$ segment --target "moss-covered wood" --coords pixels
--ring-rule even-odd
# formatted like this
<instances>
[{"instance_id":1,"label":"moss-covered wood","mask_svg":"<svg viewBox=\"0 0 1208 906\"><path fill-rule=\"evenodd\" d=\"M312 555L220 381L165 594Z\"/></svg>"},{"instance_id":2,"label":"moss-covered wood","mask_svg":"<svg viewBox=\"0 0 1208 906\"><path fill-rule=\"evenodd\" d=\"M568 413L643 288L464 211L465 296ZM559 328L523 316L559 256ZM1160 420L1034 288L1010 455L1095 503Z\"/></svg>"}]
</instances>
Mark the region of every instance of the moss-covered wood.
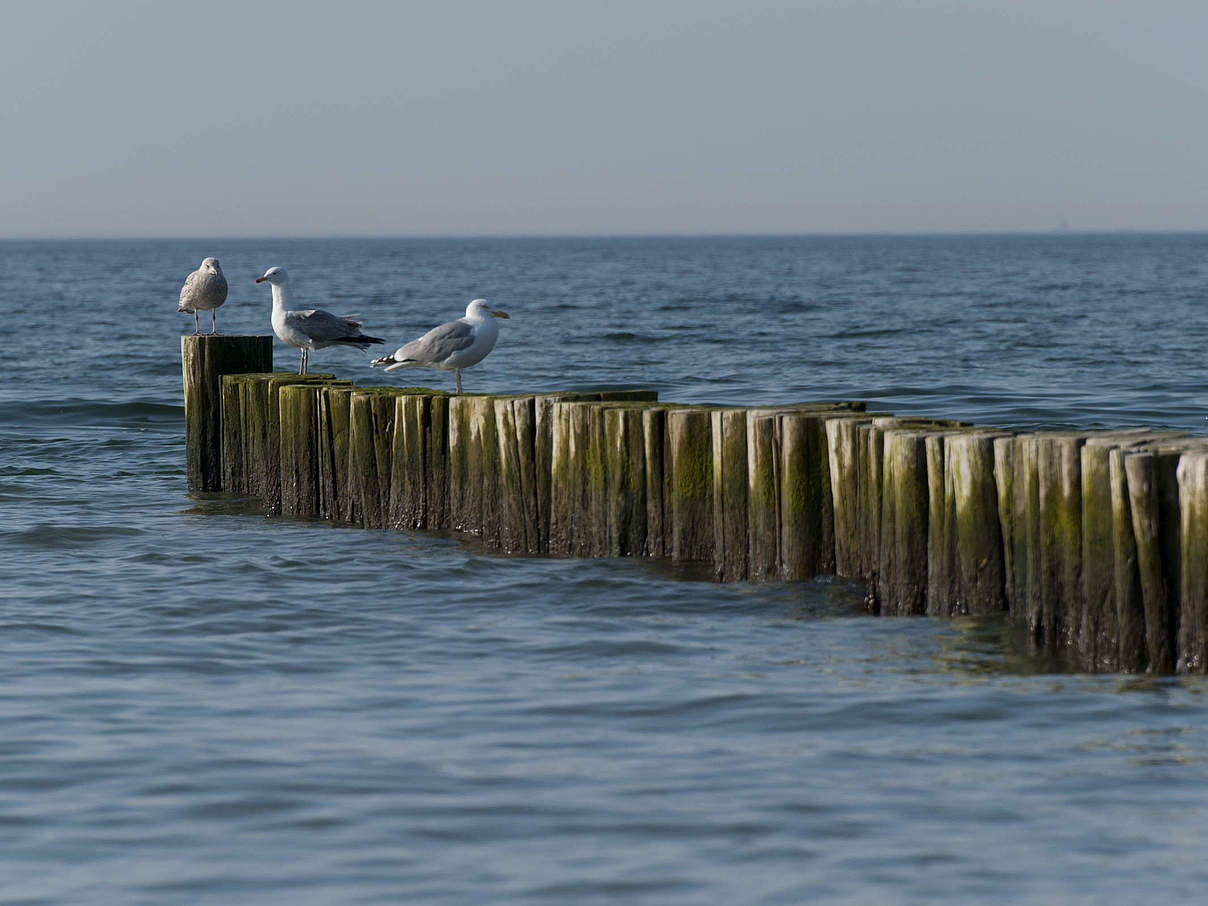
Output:
<instances>
[{"instance_id":1,"label":"moss-covered wood","mask_svg":"<svg viewBox=\"0 0 1208 906\"><path fill-rule=\"evenodd\" d=\"M788 580L806 579L835 573L835 534L826 424L831 415L823 412L782 413L777 419L779 440L778 465L780 477L779 498L779 568L781 577Z\"/></svg>"},{"instance_id":2,"label":"moss-covered wood","mask_svg":"<svg viewBox=\"0 0 1208 906\"><path fill-rule=\"evenodd\" d=\"M393 528L422 529L427 527L427 434L430 429L430 394L401 392L395 401L394 428L388 521Z\"/></svg>"},{"instance_id":3,"label":"moss-covered wood","mask_svg":"<svg viewBox=\"0 0 1208 906\"><path fill-rule=\"evenodd\" d=\"M319 515L318 428L318 402L319 388L311 383L283 385L277 392L280 430L279 465L281 481L280 498L280 512L283 516L312 518Z\"/></svg>"},{"instance_id":4,"label":"moss-covered wood","mask_svg":"<svg viewBox=\"0 0 1208 906\"><path fill-rule=\"evenodd\" d=\"M1148 659L1145 635L1145 613L1137 557L1137 549L1133 526L1131 497L1129 492L1125 461L1128 450L1121 448L1110 448L1108 458L1108 474L1112 512L1113 585L1116 631L1114 642L1116 669L1134 673L1144 670Z\"/></svg>"},{"instance_id":5,"label":"moss-covered wood","mask_svg":"<svg viewBox=\"0 0 1208 906\"><path fill-rule=\"evenodd\" d=\"M644 555L650 557L664 557L669 555L669 540L665 493L666 483L666 432L665 409L654 407L642 410L642 441L645 458L646 504L646 539Z\"/></svg>"},{"instance_id":6,"label":"moss-covered wood","mask_svg":"<svg viewBox=\"0 0 1208 906\"><path fill-rule=\"evenodd\" d=\"M925 613L928 575L928 498L926 434L918 430L890 429L884 435L884 473L877 595L881 614L890 615L911 615Z\"/></svg>"},{"instance_id":7,"label":"moss-covered wood","mask_svg":"<svg viewBox=\"0 0 1208 906\"><path fill-rule=\"evenodd\" d=\"M1181 673L1208 673L1208 450L1192 450L1181 454L1177 468L1180 516L1179 540L1180 552L1179 608L1176 669Z\"/></svg>"},{"instance_id":8,"label":"moss-covered wood","mask_svg":"<svg viewBox=\"0 0 1208 906\"><path fill-rule=\"evenodd\" d=\"M1131 542L1131 515L1120 516L1112 476L1112 453L1124 446L1143 441L1152 436L1151 431L1138 430L1103 432L1088 437L1081 450L1082 550L1081 623L1075 628L1074 643L1080 662L1090 669L1102 671L1119 670L1120 612L1117 577L1118 533L1126 529Z\"/></svg>"},{"instance_id":9,"label":"moss-covered wood","mask_svg":"<svg viewBox=\"0 0 1208 906\"><path fill-rule=\"evenodd\" d=\"M838 572L868 581L870 605L887 614L1010 613L1043 649L1073 651L1089 669L1205 672L1208 658L1208 441L1138 430L1083 434L1056 432L1012 436L948 421L889 417L844 404L801 404L767 409L659 404L649 391L596 390L544 395L450 397L422 388L355 388L324 375L253 373L227 374L218 383L220 485L229 492L260 496L271 511L363 525L460 530L478 535L486 547L509 552L661 557L710 564L720 580L798 579ZM181 349L202 355L207 338L187 338Z\"/></svg>"},{"instance_id":10,"label":"moss-covered wood","mask_svg":"<svg viewBox=\"0 0 1208 906\"><path fill-rule=\"evenodd\" d=\"M189 491L220 491L223 486L222 447L223 443L221 379L223 375L256 372L269 372L272 368L271 336L186 335L181 337L182 374L185 416L186 478Z\"/></svg>"},{"instance_id":11,"label":"moss-covered wood","mask_svg":"<svg viewBox=\"0 0 1208 906\"><path fill-rule=\"evenodd\" d=\"M709 410L697 408L667 409L665 417L666 451L664 462L665 472L665 517L668 521L668 553L674 560L712 562L714 535L711 414Z\"/></svg>"},{"instance_id":12,"label":"moss-covered wood","mask_svg":"<svg viewBox=\"0 0 1208 906\"><path fill-rule=\"evenodd\" d=\"M230 493L256 497L262 500L268 513L280 512L281 487L279 391L283 386L299 384L319 385L333 382L333 375L316 373L303 376L288 372L225 375L222 379L223 421L222 425L224 476L222 489Z\"/></svg>"},{"instance_id":13,"label":"moss-covered wood","mask_svg":"<svg viewBox=\"0 0 1208 906\"><path fill-rule=\"evenodd\" d=\"M350 426L351 382L334 382L324 384L317 400L318 464L318 511L321 518L334 522L347 523L351 521L352 502L349 487L348 455Z\"/></svg>"},{"instance_id":14,"label":"moss-covered wood","mask_svg":"<svg viewBox=\"0 0 1208 906\"><path fill-rule=\"evenodd\" d=\"M742 536L747 545L747 572L750 580L762 582L773 581L780 577L782 570L781 546L784 539L781 509L781 492L783 484L781 417L776 414L751 413L746 420L746 449L745 454L747 499L744 506L746 522ZM715 451L718 447L716 433L719 427L719 413L714 413ZM715 456L715 470L719 464Z\"/></svg>"},{"instance_id":15,"label":"moss-covered wood","mask_svg":"<svg viewBox=\"0 0 1208 906\"><path fill-rule=\"evenodd\" d=\"M360 499L360 524L368 528L386 528L389 524L393 446L396 410L400 389L393 387L364 387L355 389L350 398L350 425L348 458L350 478L350 492Z\"/></svg>"},{"instance_id":16,"label":"moss-covered wood","mask_svg":"<svg viewBox=\"0 0 1208 906\"><path fill-rule=\"evenodd\" d=\"M977 615L997 614L1006 611L1005 574L1001 528L998 512L998 495L994 472L995 433L978 431L945 434L945 479L949 526L948 536L953 547L952 564L951 608L954 613Z\"/></svg>"},{"instance_id":17,"label":"moss-covered wood","mask_svg":"<svg viewBox=\"0 0 1208 906\"><path fill-rule=\"evenodd\" d=\"M861 568L864 557L860 546L859 475L860 466L858 440L858 428L866 422L858 418L835 418L827 421L828 461L834 517L835 566L837 575L856 578L864 575Z\"/></svg>"},{"instance_id":18,"label":"moss-covered wood","mask_svg":"<svg viewBox=\"0 0 1208 906\"><path fill-rule=\"evenodd\" d=\"M540 538L537 520L535 458L535 401L531 396L494 399L495 426L498 451L499 486L501 497L499 511L500 515L499 544L502 550L513 553L539 553Z\"/></svg>"},{"instance_id":19,"label":"moss-covered wood","mask_svg":"<svg viewBox=\"0 0 1208 906\"><path fill-rule=\"evenodd\" d=\"M1145 620L1146 669L1155 672L1171 672L1176 664L1177 619L1179 612L1181 569L1178 547L1180 522L1177 476L1178 453L1150 449L1130 452L1124 458L1136 551L1138 574Z\"/></svg>"},{"instance_id":20,"label":"moss-covered wood","mask_svg":"<svg viewBox=\"0 0 1208 906\"><path fill-rule=\"evenodd\" d=\"M713 528L712 555L715 577L722 581L742 581L748 577L748 500L751 477L748 466L748 422L746 409L722 409L710 412L712 518ZM770 523L771 529L761 541L771 544L772 576L775 572L776 519L773 505L773 513ZM774 500L775 473L768 483L768 496Z\"/></svg>"},{"instance_id":21,"label":"moss-covered wood","mask_svg":"<svg viewBox=\"0 0 1208 906\"><path fill-rule=\"evenodd\" d=\"M644 556L647 544L647 465L642 420L644 407L628 405L607 408L604 412L604 437L607 444L606 484L607 492L607 529L606 552L608 556Z\"/></svg>"},{"instance_id":22,"label":"moss-covered wood","mask_svg":"<svg viewBox=\"0 0 1208 906\"><path fill-rule=\"evenodd\" d=\"M1015 543L1016 522L1015 503L1015 436L1003 435L994 438L994 476L997 499L997 507L1002 544L1004 593L1008 612L1013 615L1017 612L1015 558L1016 554Z\"/></svg>"}]
</instances>

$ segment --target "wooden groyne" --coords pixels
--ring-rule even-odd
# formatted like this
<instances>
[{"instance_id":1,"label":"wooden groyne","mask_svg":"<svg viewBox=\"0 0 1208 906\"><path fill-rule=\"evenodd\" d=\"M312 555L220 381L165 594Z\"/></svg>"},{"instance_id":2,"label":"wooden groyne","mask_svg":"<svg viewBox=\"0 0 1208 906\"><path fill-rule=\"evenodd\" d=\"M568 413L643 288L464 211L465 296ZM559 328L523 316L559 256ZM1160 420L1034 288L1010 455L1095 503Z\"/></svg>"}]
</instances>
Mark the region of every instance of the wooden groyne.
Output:
<instances>
[{"instance_id":1,"label":"wooden groyne","mask_svg":"<svg viewBox=\"0 0 1208 906\"><path fill-rule=\"evenodd\" d=\"M1039 650L1067 653L1093 671L1208 672L1208 439L1148 430L1018 433L955 422L868 412L859 402L821 402L762 408L667 404L645 388L534 394L453 396L426 388L360 387L324 374L272 373L270 337L182 337L189 488L257 497L269 512L376 528L449 530L477 537L490 550L548 556L663 558L696 565L720 581L777 581L836 575L865 581L869 611L887 615L1011 615Z\"/></svg>"}]
</instances>

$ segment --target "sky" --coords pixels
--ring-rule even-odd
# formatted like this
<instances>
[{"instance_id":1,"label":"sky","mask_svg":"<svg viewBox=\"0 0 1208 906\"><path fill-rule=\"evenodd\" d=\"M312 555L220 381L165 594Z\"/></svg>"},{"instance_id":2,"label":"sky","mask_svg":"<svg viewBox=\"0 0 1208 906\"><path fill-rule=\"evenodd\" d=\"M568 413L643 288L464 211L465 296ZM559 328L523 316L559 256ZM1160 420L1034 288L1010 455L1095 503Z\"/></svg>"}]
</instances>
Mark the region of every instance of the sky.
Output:
<instances>
[{"instance_id":1,"label":"sky","mask_svg":"<svg viewBox=\"0 0 1208 906\"><path fill-rule=\"evenodd\" d=\"M1208 3L1198 0L521 0L225 2L0 0L0 236L222 236L914 232L1208 229Z\"/></svg>"}]
</instances>

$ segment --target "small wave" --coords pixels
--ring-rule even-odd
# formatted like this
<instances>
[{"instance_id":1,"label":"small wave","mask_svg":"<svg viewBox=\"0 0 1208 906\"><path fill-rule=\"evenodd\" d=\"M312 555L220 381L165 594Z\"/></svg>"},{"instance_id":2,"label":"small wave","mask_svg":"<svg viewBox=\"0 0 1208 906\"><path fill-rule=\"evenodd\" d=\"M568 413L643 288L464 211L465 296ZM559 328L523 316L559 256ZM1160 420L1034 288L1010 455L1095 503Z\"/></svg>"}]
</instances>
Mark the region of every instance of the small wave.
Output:
<instances>
[{"instance_id":1,"label":"small wave","mask_svg":"<svg viewBox=\"0 0 1208 906\"><path fill-rule=\"evenodd\" d=\"M134 537L144 534L143 529L118 525L84 526L43 523L7 536L15 546L51 551L83 548L114 539Z\"/></svg>"},{"instance_id":2,"label":"small wave","mask_svg":"<svg viewBox=\"0 0 1208 906\"><path fill-rule=\"evenodd\" d=\"M849 339L885 336L893 336L901 334L903 331L896 328L870 328L868 329L852 329L837 331L829 334L829 339Z\"/></svg>"},{"instance_id":3,"label":"small wave","mask_svg":"<svg viewBox=\"0 0 1208 906\"><path fill-rule=\"evenodd\" d=\"M603 335L603 339L615 342L654 342L658 338L626 331L613 331Z\"/></svg>"},{"instance_id":4,"label":"small wave","mask_svg":"<svg viewBox=\"0 0 1208 906\"><path fill-rule=\"evenodd\" d=\"M183 418L184 409L183 404L178 405L140 401L113 402L81 399L14 401L0 402L0 421L9 425L69 425L74 426L89 425L128 426L166 425L170 420L175 428Z\"/></svg>"}]
</instances>

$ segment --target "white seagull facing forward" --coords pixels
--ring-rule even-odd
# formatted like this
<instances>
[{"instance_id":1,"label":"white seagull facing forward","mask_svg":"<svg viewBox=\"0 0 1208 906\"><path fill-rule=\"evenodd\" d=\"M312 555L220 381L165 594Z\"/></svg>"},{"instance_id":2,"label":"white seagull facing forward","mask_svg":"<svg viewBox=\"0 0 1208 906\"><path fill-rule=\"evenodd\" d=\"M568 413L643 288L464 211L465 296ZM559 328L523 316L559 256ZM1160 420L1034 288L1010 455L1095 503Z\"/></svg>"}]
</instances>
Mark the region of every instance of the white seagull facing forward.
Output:
<instances>
[{"instance_id":1,"label":"white seagull facing forward","mask_svg":"<svg viewBox=\"0 0 1208 906\"><path fill-rule=\"evenodd\" d=\"M225 303L228 291L228 286L217 258L207 257L202 262L200 268L189 274L181 290L179 298L178 312L193 313L195 318L195 335L199 333L197 311L210 310L212 315L212 334L216 334L216 309Z\"/></svg>"},{"instance_id":2,"label":"white seagull facing forward","mask_svg":"<svg viewBox=\"0 0 1208 906\"><path fill-rule=\"evenodd\" d=\"M307 374L308 351L334 345L356 346L363 350L371 344L382 344L384 340L360 333L361 322L348 317L338 317L326 311L315 309L287 311L285 307L285 284L288 276L282 267L271 267L263 276L256 278L256 283L267 282L271 284L273 304L271 323L277 337L284 342L301 350L299 374Z\"/></svg>"},{"instance_id":3,"label":"white seagull facing forward","mask_svg":"<svg viewBox=\"0 0 1208 906\"><path fill-rule=\"evenodd\" d=\"M421 367L455 371L457 394L462 393L461 370L477 364L493 349L498 337L498 324L493 318L509 319L506 312L491 307L482 299L475 299L469 303L464 317L435 327L422 336L402 346L393 353L373 361L373 366L385 366L387 371Z\"/></svg>"}]
</instances>

